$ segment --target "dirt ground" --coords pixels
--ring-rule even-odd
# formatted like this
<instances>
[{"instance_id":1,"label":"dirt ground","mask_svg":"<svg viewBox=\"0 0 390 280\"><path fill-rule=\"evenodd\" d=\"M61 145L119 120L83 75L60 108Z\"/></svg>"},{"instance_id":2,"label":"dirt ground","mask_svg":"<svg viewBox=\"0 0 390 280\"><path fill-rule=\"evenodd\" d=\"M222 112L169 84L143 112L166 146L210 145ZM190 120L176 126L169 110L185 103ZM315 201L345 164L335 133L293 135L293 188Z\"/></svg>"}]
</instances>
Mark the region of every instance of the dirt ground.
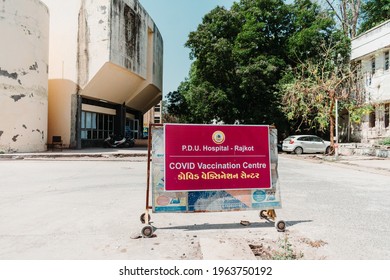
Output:
<instances>
[{"instance_id":1,"label":"dirt ground","mask_svg":"<svg viewBox=\"0 0 390 280\"><path fill-rule=\"evenodd\" d=\"M156 253L164 251L164 240L169 239L173 240L182 245L175 248L169 247L172 257L184 260L228 259L267 260L323 260L327 259L326 252L327 246L327 242L320 240L312 240L307 237L303 236L296 230L288 228L283 232L279 232L275 229L272 221L263 219L259 220L253 219L254 213L245 216L250 217L249 220L243 220L239 221L235 224L231 223L229 226L232 230L229 232L219 230L208 224L195 224L191 226L179 227L175 226L163 228L156 228L154 235L150 238L144 238L137 232L133 233L131 239L138 239L146 246L148 251Z\"/></svg>"},{"instance_id":2,"label":"dirt ground","mask_svg":"<svg viewBox=\"0 0 390 280\"><path fill-rule=\"evenodd\" d=\"M327 245L326 241L318 240L311 240L305 237L296 236L292 235L289 231L285 231L277 240L273 239L263 239L259 241L257 240L248 240L248 243L253 253L257 259L264 260L292 260L296 259L309 260L313 260L326 259L326 256L322 255L321 254L318 249Z\"/></svg>"}]
</instances>

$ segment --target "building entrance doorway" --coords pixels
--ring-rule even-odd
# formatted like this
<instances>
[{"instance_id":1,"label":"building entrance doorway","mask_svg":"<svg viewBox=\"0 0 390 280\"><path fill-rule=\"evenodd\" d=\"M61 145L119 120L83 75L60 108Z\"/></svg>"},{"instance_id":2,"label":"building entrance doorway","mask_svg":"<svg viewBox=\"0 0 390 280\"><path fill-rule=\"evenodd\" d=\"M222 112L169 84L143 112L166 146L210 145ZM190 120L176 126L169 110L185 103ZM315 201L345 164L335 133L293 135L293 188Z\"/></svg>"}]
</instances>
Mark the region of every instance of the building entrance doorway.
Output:
<instances>
[{"instance_id":1,"label":"building entrance doorway","mask_svg":"<svg viewBox=\"0 0 390 280\"><path fill-rule=\"evenodd\" d=\"M136 139L138 139L139 133L139 120L135 119L130 119L126 118L125 131L125 135L126 137L130 137Z\"/></svg>"}]
</instances>

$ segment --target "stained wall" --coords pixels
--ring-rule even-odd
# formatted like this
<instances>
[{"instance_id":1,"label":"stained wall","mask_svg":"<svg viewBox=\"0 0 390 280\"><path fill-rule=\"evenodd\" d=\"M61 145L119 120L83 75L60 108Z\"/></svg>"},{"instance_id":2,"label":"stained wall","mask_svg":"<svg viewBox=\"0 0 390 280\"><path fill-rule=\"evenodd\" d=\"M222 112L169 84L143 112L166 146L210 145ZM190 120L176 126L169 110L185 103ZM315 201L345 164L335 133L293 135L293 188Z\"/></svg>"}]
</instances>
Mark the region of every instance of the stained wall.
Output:
<instances>
[{"instance_id":1,"label":"stained wall","mask_svg":"<svg viewBox=\"0 0 390 280\"><path fill-rule=\"evenodd\" d=\"M40 0L2 0L0 4L0 33L2 37L2 42L0 48L0 139L0 152L29 152L42 151L46 150L47 136L48 110L48 70L49 36L49 10Z\"/></svg>"}]
</instances>

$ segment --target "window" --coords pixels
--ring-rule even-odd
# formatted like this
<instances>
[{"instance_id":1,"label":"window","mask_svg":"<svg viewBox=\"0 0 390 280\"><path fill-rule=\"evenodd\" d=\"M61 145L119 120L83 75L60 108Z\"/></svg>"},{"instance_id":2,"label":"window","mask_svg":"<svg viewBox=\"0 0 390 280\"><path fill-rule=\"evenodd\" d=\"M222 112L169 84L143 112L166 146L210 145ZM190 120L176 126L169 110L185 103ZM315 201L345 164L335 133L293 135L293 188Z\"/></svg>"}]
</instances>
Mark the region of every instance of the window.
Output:
<instances>
[{"instance_id":1,"label":"window","mask_svg":"<svg viewBox=\"0 0 390 280\"><path fill-rule=\"evenodd\" d=\"M154 112L160 112L161 111L161 107L160 104L156 105L154 108Z\"/></svg>"},{"instance_id":2,"label":"window","mask_svg":"<svg viewBox=\"0 0 390 280\"><path fill-rule=\"evenodd\" d=\"M385 54L385 61L384 68L385 72L387 70L389 70L389 51L386 51Z\"/></svg>"},{"instance_id":3,"label":"window","mask_svg":"<svg viewBox=\"0 0 390 280\"><path fill-rule=\"evenodd\" d=\"M375 108L374 111L370 112L369 117L369 127L371 128L375 127L375 121L376 119Z\"/></svg>"},{"instance_id":4,"label":"window","mask_svg":"<svg viewBox=\"0 0 390 280\"><path fill-rule=\"evenodd\" d=\"M371 60L371 74L374 75L375 74L376 66L375 58L374 56Z\"/></svg>"},{"instance_id":5,"label":"window","mask_svg":"<svg viewBox=\"0 0 390 280\"><path fill-rule=\"evenodd\" d=\"M161 122L161 118L159 116L155 116L154 119L154 123L159 124Z\"/></svg>"},{"instance_id":6,"label":"window","mask_svg":"<svg viewBox=\"0 0 390 280\"><path fill-rule=\"evenodd\" d=\"M323 142L323 140L321 138L314 136L312 138L311 136L311 141L314 142Z\"/></svg>"},{"instance_id":7,"label":"window","mask_svg":"<svg viewBox=\"0 0 390 280\"><path fill-rule=\"evenodd\" d=\"M366 76L365 74L366 78L366 86L367 86L371 85L372 81L372 74L370 72L366 72Z\"/></svg>"},{"instance_id":8,"label":"window","mask_svg":"<svg viewBox=\"0 0 390 280\"><path fill-rule=\"evenodd\" d=\"M104 114L92 112L82 111L81 120L81 139L98 140L102 140L106 138L114 132L114 120L115 116L111 115Z\"/></svg>"},{"instance_id":9,"label":"window","mask_svg":"<svg viewBox=\"0 0 390 280\"><path fill-rule=\"evenodd\" d=\"M385 119L384 120L385 124L385 128L388 128L389 126L390 118L389 120L390 116L390 104L388 103L389 104L385 104L385 110L384 115Z\"/></svg>"}]
</instances>

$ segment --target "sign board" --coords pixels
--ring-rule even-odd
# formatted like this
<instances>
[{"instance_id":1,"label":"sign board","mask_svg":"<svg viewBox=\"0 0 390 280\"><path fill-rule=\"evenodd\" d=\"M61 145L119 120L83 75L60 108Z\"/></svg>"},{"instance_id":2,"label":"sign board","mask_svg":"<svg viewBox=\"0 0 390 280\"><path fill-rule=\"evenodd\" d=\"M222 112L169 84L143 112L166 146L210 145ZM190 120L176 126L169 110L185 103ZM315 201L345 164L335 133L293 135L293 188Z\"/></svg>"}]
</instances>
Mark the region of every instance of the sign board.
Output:
<instances>
[{"instance_id":1,"label":"sign board","mask_svg":"<svg viewBox=\"0 0 390 280\"><path fill-rule=\"evenodd\" d=\"M205 125L165 124L164 128L165 142L165 191L189 191L222 190L261 189L271 189L270 159L269 152L269 126Z\"/></svg>"},{"instance_id":2,"label":"sign board","mask_svg":"<svg viewBox=\"0 0 390 280\"><path fill-rule=\"evenodd\" d=\"M153 212L204 212L250 210L255 209L264 210L281 208L281 203L277 170L277 130L266 126L214 126L210 125L190 126L192 137L179 138L179 143L175 139L182 126L174 125L174 130L170 131L171 125L165 127L157 126L151 126L152 143L151 148L151 183ZM246 173L259 173L261 180L245 180L241 178L237 178L230 180L224 180L223 176L214 175L210 181L215 183L209 183L207 179L197 180L179 180L180 172L191 172L201 177L202 173L213 172L217 174L228 173L241 175L242 170ZM211 139L207 139L217 131L223 131L226 140L221 144L217 144ZM220 167L228 167L229 162L236 165L240 164L240 168L217 168L217 164L226 164ZM173 139L171 146L166 150L166 133L168 133L168 139ZM168 176L176 177L172 185L167 187ZM240 151L234 149L234 145L252 147ZM173 161L173 167L177 164L177 168L172 168L172 173L165 171ZM224 145L230 147L223 151L216 148ZM200 137L205 139L205 144L198 144ZM203 151L203 145L207 146L197 159L197 152ZM198 162L207 164L204 170ZM204 182L198 185L193 182L185 184L189 181ZM242 139L244 132L248 134L248 138ZM198 140L187 139L197 136ZM215 136L217 141L223 137ZM167 158L166 152L173 158ZM185 139L189 142L181 143ZM182 157L179 162L177 156ZM184 166L190 170L183 170ZM199 149L195 146L200 145ZM175 134L169 135L170 132Z\"/></svg>"}]
</instances>

